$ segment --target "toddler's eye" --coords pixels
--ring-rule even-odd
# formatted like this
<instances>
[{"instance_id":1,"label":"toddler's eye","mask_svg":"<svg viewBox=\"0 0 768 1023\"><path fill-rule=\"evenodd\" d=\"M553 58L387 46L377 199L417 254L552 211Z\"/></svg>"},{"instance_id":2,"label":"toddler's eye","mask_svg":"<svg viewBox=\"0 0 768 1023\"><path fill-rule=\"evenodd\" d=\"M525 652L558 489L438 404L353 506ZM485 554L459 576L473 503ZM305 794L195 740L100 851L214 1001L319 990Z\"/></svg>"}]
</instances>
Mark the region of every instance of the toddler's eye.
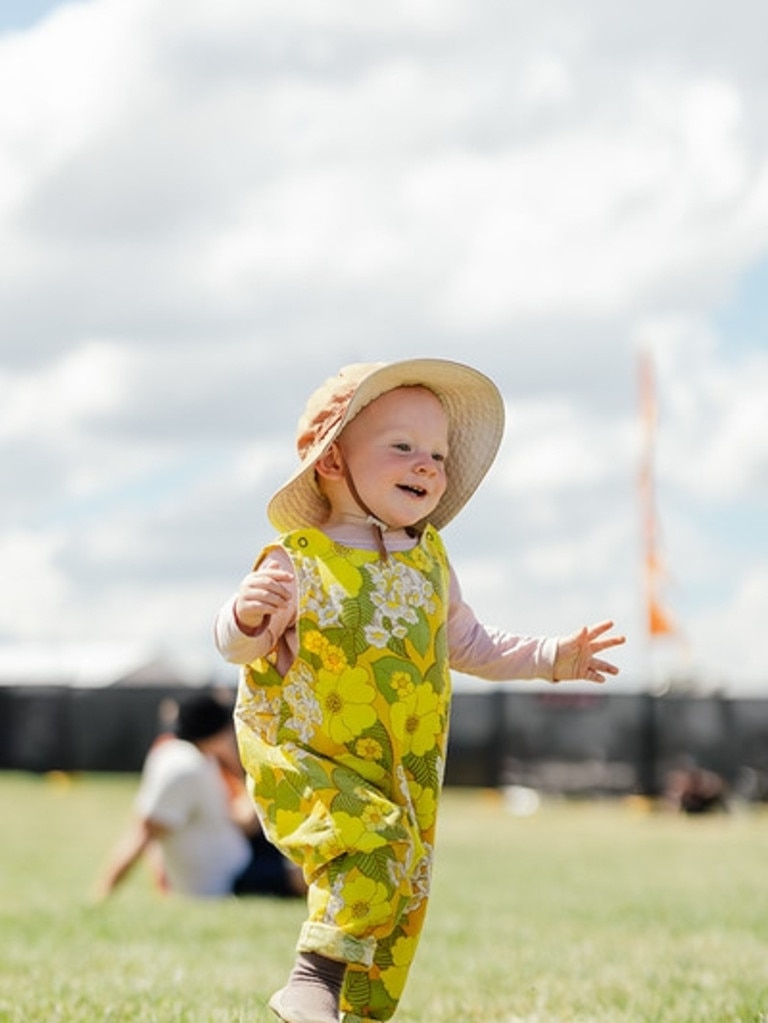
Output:
<instances>
[{"instance_id":1,"label":"toddler's eye","mask_svg":"<svg viewBox=\"0 0 768 1023\"><path fill-rule=\"evenodd\" d=\"M395 449L401 451L405 452L409 452L411 449L410 444L403 442L393 444Z\"/></svg>"},{"instance_id":2,"label":"toddler's eye","mask_svg":"<svg viewBox=\"0 0 768 1023\"><path fill-rule=\"evenodd\" d=\"M442 463L446 461L446 457L443 453L435 452L432 456L433 460L437 462Z\"/></svg>"}]
</instances>

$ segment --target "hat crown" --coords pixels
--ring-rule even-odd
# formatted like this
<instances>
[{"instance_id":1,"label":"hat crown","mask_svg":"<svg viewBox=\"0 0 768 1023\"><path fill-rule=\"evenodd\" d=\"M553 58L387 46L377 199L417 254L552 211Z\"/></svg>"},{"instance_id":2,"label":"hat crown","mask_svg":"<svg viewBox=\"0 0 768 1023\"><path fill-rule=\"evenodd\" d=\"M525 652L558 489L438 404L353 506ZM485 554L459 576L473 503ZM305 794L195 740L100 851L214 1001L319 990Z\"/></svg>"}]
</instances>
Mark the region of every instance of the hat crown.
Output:
<instances>
[{"instance_id":1,"label":"hat crown","mask_svg":"<svg viewBox=\"0 0 768 1023\"><path fill-rule=\"evenodd\" d=\"M361 381L372 372L381 367L383 363L356 363L341 368L335 376L329 378L310 395L298 425L296 444L299 457L303 461L307 454L333 433L344 418L350 403Z\"/></svg>"}]
</instances>

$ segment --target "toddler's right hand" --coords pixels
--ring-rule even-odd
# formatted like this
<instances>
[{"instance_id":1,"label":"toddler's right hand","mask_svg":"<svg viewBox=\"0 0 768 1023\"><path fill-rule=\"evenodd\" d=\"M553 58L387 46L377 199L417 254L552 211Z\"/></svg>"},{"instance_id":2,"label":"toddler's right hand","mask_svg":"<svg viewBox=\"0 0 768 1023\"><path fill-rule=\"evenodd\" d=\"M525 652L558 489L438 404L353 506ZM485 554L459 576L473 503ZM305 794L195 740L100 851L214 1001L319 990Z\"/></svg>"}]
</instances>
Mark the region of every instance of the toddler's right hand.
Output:
<instances>
[{"instance_id":1,"label":"toddler's right hand","mask_svg":"<svg viewBox=\"0 0 768 1023\"><path fill-rule=\"evenodd\" d=\"M264 618L286 608L291 602L295 586L295 576L275 561L266 561L256 570L248 574L240 584L235 602L235 615L239 626L250 632L258 629Z\"/></svg>"}]
</instances>

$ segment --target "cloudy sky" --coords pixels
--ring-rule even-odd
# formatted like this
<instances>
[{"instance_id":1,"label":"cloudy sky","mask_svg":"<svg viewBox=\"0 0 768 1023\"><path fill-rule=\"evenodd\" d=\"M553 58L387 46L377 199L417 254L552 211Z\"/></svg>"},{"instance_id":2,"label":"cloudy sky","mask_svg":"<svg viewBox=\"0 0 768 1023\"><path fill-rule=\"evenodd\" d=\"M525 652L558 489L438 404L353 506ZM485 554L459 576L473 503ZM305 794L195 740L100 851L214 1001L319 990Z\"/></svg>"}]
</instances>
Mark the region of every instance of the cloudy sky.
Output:
<instances>
[{"instance_id":1,"label":"cloudy sky","mask_svg":"<svg viewBox=\"0 0 768 1023\"><path fill-rule=\"evenodd\" d=\"M523 633L559 632L612 616L630 640L618 658L626 687L671 673L734 689L768 689L763 643L768 609L768 74L764 48L768 18L763 0L650 0L641 6L598 0L393 0L389 3L297 0L90 0L58 3L17 0L0 9L0 480L0 653L97 643L168 655L213 671L210 619L272 533L263 511L267 498L293 466L293 430L306 393L343 363L428 355L467 361L494 377L508 402L508 426L502 454L470 507L444 533L468 599L487 621ZM649 642L646 635L638 477L642 445L637 369L641 349L652 357L657 384L656 494L662 599L679 626L677 635Z\"/></svg>"}]
</instances>

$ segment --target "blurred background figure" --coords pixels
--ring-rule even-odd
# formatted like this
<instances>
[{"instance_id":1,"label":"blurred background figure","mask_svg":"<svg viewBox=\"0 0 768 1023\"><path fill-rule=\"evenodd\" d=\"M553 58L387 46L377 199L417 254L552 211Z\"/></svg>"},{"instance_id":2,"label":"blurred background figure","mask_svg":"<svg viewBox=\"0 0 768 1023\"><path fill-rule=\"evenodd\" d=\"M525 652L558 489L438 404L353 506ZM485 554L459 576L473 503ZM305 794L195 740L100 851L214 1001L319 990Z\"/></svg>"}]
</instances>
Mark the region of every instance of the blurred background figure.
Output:
<instances>
[{"instance_id":1,"label":"blurred background figure","mask_svg":"<svg viewBox=\"0 0 768 1023\"><path fill-rule=\"evenodd\" d=\"M300 871L265 839L245 786L236 746L231 708L206 692L188 697L180 704L174 729L158 736L145 761L135 805L135 818L113 848L95 890L96 899L105 900L142 859L147 858L158 888L189 896L212 897L256 895L299 896L307 891Z\"/></svg>"},{"instance_id":2,"label":"blurred background figure","mask_svg":"<svg viewBox=\"0 0 768 1023\"><path fill-rule=\"evenodd\" d=\"M670 772L667 781L665 797L671 806L684 814L695 815L728 810L727 787L724 779L716 772L702 768L694 760L686 760L680 767Z\"/></svg>"}]
</instances>

